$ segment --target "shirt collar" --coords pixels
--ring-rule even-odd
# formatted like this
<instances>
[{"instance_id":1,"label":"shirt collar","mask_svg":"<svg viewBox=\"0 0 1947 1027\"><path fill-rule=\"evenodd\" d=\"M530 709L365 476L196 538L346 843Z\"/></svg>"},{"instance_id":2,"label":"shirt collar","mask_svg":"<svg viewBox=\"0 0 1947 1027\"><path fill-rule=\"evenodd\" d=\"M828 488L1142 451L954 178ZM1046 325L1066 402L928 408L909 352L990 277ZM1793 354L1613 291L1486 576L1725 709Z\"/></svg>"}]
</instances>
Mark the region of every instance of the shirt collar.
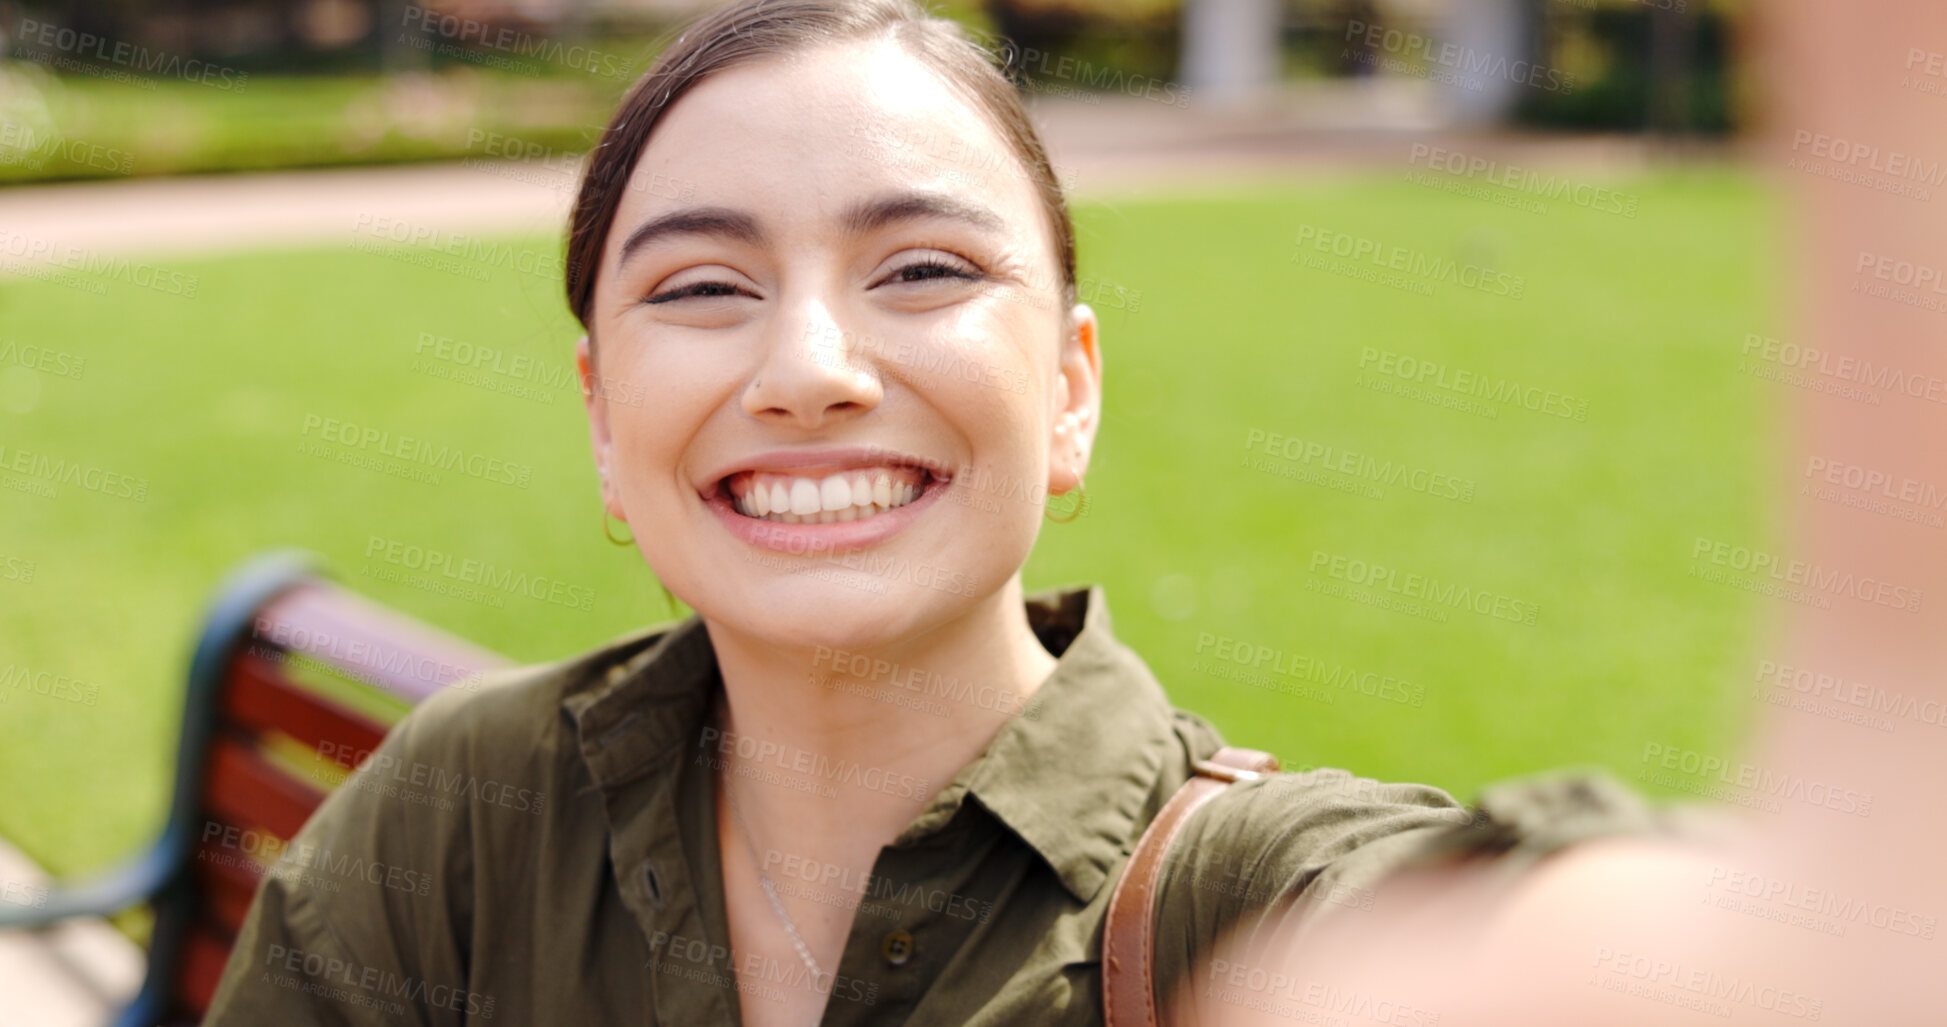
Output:
<instances>
[{"instance_id":1,"label":"shirt collar","mask_svg":"<svg viewBox=\"0 0 1947 1027\"><path fill-rule=\"evenodd\" d=\"M1172 711L1166 695L1140 657L1114 637L1103 588L1098 585L1045 590L1023 597L1029 624L1058 662L1028 705L1009 719L982 754L960 771L893 843L908 844L946 827L969 796L1040 855L1079 902L1091 901L1129 847L1166 761L1176 753ZM576 661L562 708L575 724L583 757L597 785L612 789L682 757L704 723L718 680L715 655L699 616L636 632Z\"/></svg>"}]
</instances>

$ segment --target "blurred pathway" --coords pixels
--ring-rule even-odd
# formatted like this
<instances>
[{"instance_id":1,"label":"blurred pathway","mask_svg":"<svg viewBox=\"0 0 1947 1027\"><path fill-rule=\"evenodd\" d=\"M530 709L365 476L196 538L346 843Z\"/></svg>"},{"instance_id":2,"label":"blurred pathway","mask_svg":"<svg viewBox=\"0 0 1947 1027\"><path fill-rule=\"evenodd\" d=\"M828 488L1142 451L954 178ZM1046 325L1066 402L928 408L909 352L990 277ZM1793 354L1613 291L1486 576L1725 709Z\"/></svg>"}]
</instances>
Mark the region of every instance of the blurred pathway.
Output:
<instances>
[{"instance_id":1,"label":"blurred pathway","mask_svg":"<svg viewBox=\"0 0 1947 1027\"><path fill-rule=\"evenodd\" d=\"M85 255L191 255L255 249L349 245L357 235L371 239L375 225L392 225L391 232L561 233L574 184L570 172L537 164L472 160L450 163L0 188L0 276ZM1294 92L1272 109L1227 113L1113 96L1084 100L1034 98L1033 110L1059 174L1077 196L1098 197L1191 187L1208 189L1239 181L1354 168L1381 174L1406 174L1415 144L1444 146L1472 156L1527 166L1574 167L1597 173L1627 172L1650 161L1649 146L1630 137L1449 136L1438 131L1411 90L1356 84Z\"/></svg>"}]
</instances>

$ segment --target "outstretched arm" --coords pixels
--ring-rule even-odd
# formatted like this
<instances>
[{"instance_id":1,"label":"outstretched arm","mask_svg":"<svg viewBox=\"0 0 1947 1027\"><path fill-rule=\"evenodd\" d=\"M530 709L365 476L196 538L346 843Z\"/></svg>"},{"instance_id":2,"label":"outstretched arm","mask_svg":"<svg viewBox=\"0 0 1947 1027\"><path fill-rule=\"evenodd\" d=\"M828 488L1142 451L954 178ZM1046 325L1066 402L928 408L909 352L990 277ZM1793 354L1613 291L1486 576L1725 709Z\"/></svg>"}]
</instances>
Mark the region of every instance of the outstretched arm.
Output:
<instances>
[{"instance_id":1,"label":"outstretched arm","mask_svg":"<svg viewBox=\"0 0 1947 1027\"><path fill-rule=\"evenodd\" d=\"M1945 957L1935 934L1947 895L1937 862L1947 840L1934 793L1947 776L1947 744L1917 720L1888 734L1773 708L1748 762L1796 781L1808 797L1756 822L1726 813L1726 831L1687 843L1656 836L1579 844L1517 876L1481 860L1388 877L1371 909L1299 908L1274 938L1235 936L1196 977L1181 1022L1236 1024L1367 1022L1452 1027L1463 1024L1922 1023L1940 1019L1933 981ZM1929 526L1822 500L1801 484L1858 490L1851 470L1900 490L1947 489L1947 407L1920 389L1887 389L1885 404L1872 407L1811 389L1795 389L1796 418L1781 467L1790 478L1793 555L1821 574L1852 575L1851 598L1821 610L1796 604L1777 646L1794 666L1860 683L1931 710L1947 709L1947 547ZM1909 167L1947 168L1947 6L1936 0L1776 0L1759 11L1768 69L1770 168L1835 136ZM1797 236L1792 297L1799 344L1826 353L1824 368L1890 367L1904 382L1947 382L1947 196L1923 201L1836 178L1786 172ZM1837 811L1813 793L1854 805Z\"/></svg>"}]
</instances>

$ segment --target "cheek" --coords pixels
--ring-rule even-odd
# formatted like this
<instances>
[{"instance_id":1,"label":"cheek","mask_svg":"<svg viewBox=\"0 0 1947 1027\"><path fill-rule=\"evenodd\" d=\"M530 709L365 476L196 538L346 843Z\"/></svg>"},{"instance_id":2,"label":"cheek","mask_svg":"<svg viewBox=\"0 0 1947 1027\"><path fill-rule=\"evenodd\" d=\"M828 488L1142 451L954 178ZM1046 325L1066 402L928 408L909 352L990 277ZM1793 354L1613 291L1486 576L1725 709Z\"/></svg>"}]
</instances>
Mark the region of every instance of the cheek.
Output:
<instances>
[{"instance_id":1,"label":"cheek","mask_svg":"<svg viewBox=\"0 0 1947 1027\"><path fill-rule=\"evenodd\" d=\"M662 489L674 478L683 451L712 410L712 392L693 372L639 350L602 367L614 459L624 490L641 502L662 502L649 492Z\"/></svg>"}]
</instances>

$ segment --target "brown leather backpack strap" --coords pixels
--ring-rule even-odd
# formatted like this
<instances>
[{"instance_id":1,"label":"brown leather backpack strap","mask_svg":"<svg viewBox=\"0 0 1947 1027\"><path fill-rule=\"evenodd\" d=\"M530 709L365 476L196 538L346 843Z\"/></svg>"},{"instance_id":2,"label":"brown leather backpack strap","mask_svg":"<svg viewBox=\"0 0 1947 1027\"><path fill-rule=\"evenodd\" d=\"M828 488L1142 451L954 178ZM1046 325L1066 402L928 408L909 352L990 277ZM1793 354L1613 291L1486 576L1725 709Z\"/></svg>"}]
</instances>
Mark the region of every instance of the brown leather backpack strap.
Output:
<instances>
[{"instance_id":1,"label":"brown leather backpack strap","mask_svg":"<svg viewBox=\"0 0 1947 1027\"><path fill-rule=\"evenodd\" d=\"M1107 1027L1160 1027L1154 992L1155 937L1154 930L1156 891L1172 842L1193 813L1234 781L1249 780L1278 769L1277 759L1258 750L1224 747L1207 760L1195 762L1194 773L1163 808L1142 835L1112 893L1106 914L1103 961L1104 1014Z\"/></svg>"}]
</instances>

